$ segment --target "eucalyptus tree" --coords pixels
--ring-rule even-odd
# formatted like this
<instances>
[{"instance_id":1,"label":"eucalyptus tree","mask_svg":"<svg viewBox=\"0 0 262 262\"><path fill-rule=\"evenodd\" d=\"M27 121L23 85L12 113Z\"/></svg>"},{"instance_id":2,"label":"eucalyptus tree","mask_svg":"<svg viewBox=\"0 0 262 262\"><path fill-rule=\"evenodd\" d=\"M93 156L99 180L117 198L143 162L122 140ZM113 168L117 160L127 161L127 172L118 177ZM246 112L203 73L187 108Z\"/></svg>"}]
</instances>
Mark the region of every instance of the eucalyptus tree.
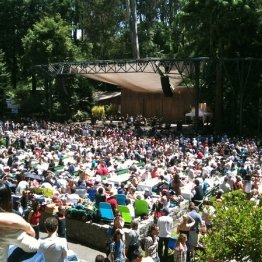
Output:
<instances>
[{"instance_id":1,"label":"eucalyptus tree","mask_svg":"<svg viewBox=\"0 0 262 262\"><path fill-rule=\"evenodd\" d=\"M124 52L123 49L125 43L121 40L123 35L126 30L127 19L126 0L78 0L78 4L80 13L80 27L82 31L82 42L83 40L82 48L83 54L87 53L90 58L100 59L104 59L121 58L121 54Z\"/></svg>"},{"instance_id":2,"label":"eucalyptus tree","mask_svg":"<svg viewBox=\"0 0 262 262\"><path fill-rule=\"evenodd\" d=\"M7 68L5 59L5 55L1 49L0 51L0 104L1 106L0 111L0 115L2 118L6 108L5 106L6 104L6 98L10 89L10 73L9 73Z\"/></svg>"}]
</instances>

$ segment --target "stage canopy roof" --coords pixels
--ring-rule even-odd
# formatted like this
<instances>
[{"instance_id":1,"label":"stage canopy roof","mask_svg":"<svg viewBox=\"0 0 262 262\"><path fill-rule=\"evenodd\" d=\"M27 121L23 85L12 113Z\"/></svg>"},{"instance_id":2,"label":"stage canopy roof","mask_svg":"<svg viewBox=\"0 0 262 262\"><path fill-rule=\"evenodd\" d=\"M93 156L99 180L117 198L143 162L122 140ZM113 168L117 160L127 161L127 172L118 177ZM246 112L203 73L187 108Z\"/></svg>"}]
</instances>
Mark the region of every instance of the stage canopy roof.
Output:
<instances>
[{"instance_id":1,"label":"stage canopy roof","mask_svg":"<svg viewBox=\"0 0 262 262\"><path fill-rule=\"evenodd\" d=\"M161 82L161 76L168 76L170 85L172 90L179 93L187 90L187 87L182 84L184 78L194 74L194 60L177 60L173 59L169 60L153 59L145 59L141 60L128 60L126 61L122 60L110 61L112 60L90 62L74 63L64 63L35 66L40 67L46 71L50 75L77 74L95 80L112 84L135 92L154 93L163 93Z\"/></svg>"}]
</instances>

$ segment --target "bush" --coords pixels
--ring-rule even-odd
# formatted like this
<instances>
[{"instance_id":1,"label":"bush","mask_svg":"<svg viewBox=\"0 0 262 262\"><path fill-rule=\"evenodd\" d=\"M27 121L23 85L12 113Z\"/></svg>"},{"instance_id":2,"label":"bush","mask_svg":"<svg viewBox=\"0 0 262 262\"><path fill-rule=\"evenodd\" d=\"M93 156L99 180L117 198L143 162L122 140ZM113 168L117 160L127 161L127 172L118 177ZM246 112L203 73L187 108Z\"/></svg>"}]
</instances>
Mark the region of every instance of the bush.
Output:
<instances>
[{"instance_id":1,"label":"bush","mask_svg":"<svg viewBox=\"0 0 262 262\"><path fill-rule=\"evenodd\" d=\"M79 122L87 120L88 116L88 113L83 111L78 110L77 113L72 116L72 120L75 121Z\"/></svg>"},{"instance_id":2,"label":"bush","mask_svg":"<svg viewBox=\"0 0 262 262\"><path fill-rule=\"evenodd\" d=\"M91 110L92 117L96 119L103 119L101 118L105 117L105 110L104 106L94 106Z\"/></svg>"}]
</instances>

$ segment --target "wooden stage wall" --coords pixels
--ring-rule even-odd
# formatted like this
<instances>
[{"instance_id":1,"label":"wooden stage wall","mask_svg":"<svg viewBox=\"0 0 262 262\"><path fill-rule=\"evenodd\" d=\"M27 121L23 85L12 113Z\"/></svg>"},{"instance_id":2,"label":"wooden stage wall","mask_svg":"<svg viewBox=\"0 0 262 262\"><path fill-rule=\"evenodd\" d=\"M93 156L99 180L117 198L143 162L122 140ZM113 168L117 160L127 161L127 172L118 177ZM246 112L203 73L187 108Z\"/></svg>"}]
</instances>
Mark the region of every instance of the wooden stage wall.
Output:
<instances>
[{"instance_id":1,"label":"wooden stage wall","mask_svg":"<svg viewBox=\"0 0 262 262\"><path fill-rule=\"evenodd\" d=\"M128 114L134 116L141 114L146 117L150 117L155 116L163 118L164 121L171 123L175 123L179 120L185 120L185 114L189 112L194 105L194 93L193 89L184 89L181 92L177 91L174 93L173 97L166 97L161 93L157 94L147 93L133 92L122 88L121 97L121 114L124 116Z\"/></svg>"}]
</instances>

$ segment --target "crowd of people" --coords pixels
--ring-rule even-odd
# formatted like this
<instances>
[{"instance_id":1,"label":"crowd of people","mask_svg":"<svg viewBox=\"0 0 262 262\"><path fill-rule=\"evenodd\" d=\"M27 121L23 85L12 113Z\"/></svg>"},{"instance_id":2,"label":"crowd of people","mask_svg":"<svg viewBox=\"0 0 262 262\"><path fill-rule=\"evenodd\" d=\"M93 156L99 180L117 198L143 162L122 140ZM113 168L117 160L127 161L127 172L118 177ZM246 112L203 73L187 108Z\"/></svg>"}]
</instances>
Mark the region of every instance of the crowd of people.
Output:
<instances>
[{"instance_id":1,"label":"crowd of people","mask_svg":"<svg viewBox=\"0 0 262 262\"><path fill-rule=\"evenodd\" d=\"M212 224L212 215L215 211L205 196L216 184L219 188L216 197L217 201L222 201L222 195L233 190L243 189L249 197L258 202L262 191L261 180L261 163L262 157L261 142L257 139L207 135L186 136L169 128L160 130L151 126L150 133L128 125L110 123L96 126L86 123L61 124L57 123L30 121L26 123L9 121L1 123L0 172L0 228L0 260L6 262L11 243L29 253L36 252L36 256L43 256L47 262L67 261L77 261L77 255L68 250L66 238L66 207L87 202L97 208L100 202L107 202L111 205L114 215L110 247L106 258L102 254L97 256L96 261L106 261L105 259L116 262L129 261L167 261L169 254L169 243L173 233L177 234L177 240L173 250L174 261L181 262L190 261L196 247L200 246L199 239L199 232L207 233ZM45 188L53 192L48 201L55 203L58 209L55 215L48 218L43 223L48 236L43 239L39 236L42 211L43 201L36 197L34 188ZM152 215L153 221L146 237L141 236L133 204L138 199L144 199L148 202L149 213L139 219L147 219ZM125 224L115 198L116 194L125 194L126 204L133 219L129 233L126 237L123 230ZM170 213L174 208L178 208L186 197L190 200L188 212L182 217L182 221L174 221ZM111 183L109 179L115 177L118 172L127 168L128 179L119 183ZM150 190L146 185L151 181L157 181ZM96 191L94 197L90 198L88 193ZM189 186L189 197L184 194ZM199 206L203 208L199 213ZM141 189L141 183L145 186Z\"/></svg>"}]
</instances>

